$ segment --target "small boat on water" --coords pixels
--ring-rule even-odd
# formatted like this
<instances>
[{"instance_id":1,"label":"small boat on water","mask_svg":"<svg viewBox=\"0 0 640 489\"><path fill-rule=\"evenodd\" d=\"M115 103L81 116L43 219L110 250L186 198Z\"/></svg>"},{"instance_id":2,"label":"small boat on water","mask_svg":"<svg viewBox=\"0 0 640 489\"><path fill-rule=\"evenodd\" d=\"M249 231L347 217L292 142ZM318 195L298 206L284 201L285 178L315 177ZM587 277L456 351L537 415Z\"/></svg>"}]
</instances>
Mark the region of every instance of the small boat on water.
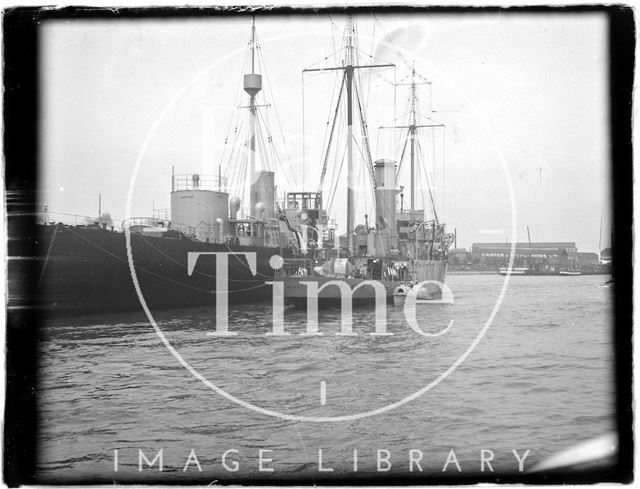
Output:
<instances>
[{"instance_id":1,"label":"small boat on water","mask_svg":"<svg viewBox=\"0 0 640 489\"><path fill-rule=\"evenodd\" d=\"M443 299L444 294L443 293L442 287L432 282L421 284L415 284L411 283L399 285L393 292L393 304L396 306L402 306L408 297L412 296L416 304L425 304L432 303L437 300Z\"/></svg>"},{"instance_id":2,"label":"small boat on water","mask_svg":"<svg viewBox=\"0 0 640 489\"><path fill-rule=\"evenodd\" d=\"M499 269L499 274L502 275L523 275L528 274L529 268L525 267L515 267L511 268L507 267L503 267Z\"/></svg>"},{"instance_id":3,"label":"small boat on water","mask_svg":"<svg viewBox=\"0 0 640 489\"><path fill-rule=\"evenodd\" d=\"M600 286L604 288L609 288L615 286L615 282L613 278L612 278L608 280L607 280L604 285Z\"/></svg>"}]
</instances>

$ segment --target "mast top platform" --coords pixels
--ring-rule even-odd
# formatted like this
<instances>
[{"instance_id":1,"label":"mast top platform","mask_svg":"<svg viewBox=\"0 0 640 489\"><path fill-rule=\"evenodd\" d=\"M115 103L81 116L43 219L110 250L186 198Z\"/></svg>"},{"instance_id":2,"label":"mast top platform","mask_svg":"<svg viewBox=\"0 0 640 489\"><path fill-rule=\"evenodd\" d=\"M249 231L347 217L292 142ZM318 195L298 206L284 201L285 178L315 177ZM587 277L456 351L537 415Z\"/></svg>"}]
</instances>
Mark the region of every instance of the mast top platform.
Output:
<instances>
[{"instance_id":1,"label":"mast top platform","mask_svg":"<svg viewBox=\"0 0 640 489\"><path fill-rule=\"evenodd\" d=\"M251 74L244 74L244 89L251 97L255 97L262 89L262 75L253 73Z\"/></svg>"}]
</instances>

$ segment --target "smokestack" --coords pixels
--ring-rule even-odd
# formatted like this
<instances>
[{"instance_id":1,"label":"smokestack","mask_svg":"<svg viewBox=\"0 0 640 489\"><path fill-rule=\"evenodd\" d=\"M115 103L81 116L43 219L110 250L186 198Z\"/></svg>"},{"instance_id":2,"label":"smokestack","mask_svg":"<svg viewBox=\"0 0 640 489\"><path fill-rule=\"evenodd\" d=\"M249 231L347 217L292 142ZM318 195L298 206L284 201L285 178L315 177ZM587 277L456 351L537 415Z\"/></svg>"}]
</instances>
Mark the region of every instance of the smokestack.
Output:
<instances>
[{"instance_id":1,"label":"smokestack","mask_svg":"<svg viewBox=\"0 0 640 489\"><path fill-rule=\"evenodd\" d=\"M267 219L275 218L275 174L271 171L261 170L263 171L256 172L256 180L251 184L250 191L250 212L254 212L257 204L262 203L265 207L264 213L262 218Z\"/></svg>"},{"instance_id":2,"label":"smokestack","mask_svg":"<svg viewBox=\"0 0 640 489\"><path fill-rule=\"evenodd\" d=\"M397 249L397 239L398 241L396 206L396 166L394 161L386 159L381 159L374 163L376 188L375 189L376 213L376 226L379 231L390 236L390 246Z\"/></svg>"}]
</instances>

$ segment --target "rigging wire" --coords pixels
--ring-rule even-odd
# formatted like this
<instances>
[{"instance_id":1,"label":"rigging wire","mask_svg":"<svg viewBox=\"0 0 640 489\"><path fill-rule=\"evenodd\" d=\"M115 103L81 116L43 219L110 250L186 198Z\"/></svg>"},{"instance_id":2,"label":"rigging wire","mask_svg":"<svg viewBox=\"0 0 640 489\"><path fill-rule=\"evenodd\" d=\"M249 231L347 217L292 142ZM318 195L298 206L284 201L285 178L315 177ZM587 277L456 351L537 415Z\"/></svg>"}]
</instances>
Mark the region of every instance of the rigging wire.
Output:
<instances>
[{"instance_id":1,"label":"rigging wire","mask_svg":"<svg viewBox=\"0 0 640 489\"><path fill-rule=\"evenodd\" d=\"M374 61L376 61L382 63L387 63L389 62L385 60L372 55L372 54L355 47L354 51L361 54ZM392 67L388 67L389 69Z\"/></svg>"},{"instance_id":2,"label":"rigging wire","mask_svg":"<svg viewBox=\"0 0 640 489\"><path fill-rule=\"evenodd\" d=\"M396 184L398 184L401 180L402 165L405 160L405 154L410 135L410 132L407 128L407 136L401 140L402 145L402 149L398 163L398 169L396 175ZM393 154L397 154L399 146L396 142L398 132L396 127L392 126L382 126L381 129L394 129L392 136L392 144ZM403 116L400 126L408 126L410 122L408 118L411 112L407 111L401 116L394 119L394 123ZM406 104L406 108L408 109L410 105L410 99L407 97ZM395 94L395 88L394 90L394 96ZM394 111L395 113L395 106Z\"/></svg>"},{"instance_id":3,"label":"rigging wire","mask_svg":"<svg viewBox=\"0 0 640 489\"><path fill-rule=\"evenodd\" d=\"M326 154L325 151L328 153L330 145L332 140L333 134L333 127L331 132L328 136L328 131L331 120L332 112L331 108L334 106L334 102L337 84L340 77L337 71L334 77L334 84L333 88L331 92L331 99L328 108L327 120L323 137L322 148L322 154ZM340 103L342 95L342 91L344 88L344 81L345 79L343 74L342 81L339 96L336 106L336 114L340 107ZM335 120L336 115L334 115L334 124ZM322 176L323 171L321 171Z\"/></svg>"},{"instance_id":4,"label":"rigging wire","mask_svg":"<svg viewBox=\"0 0 640 489\"><path fill-rule=\"evenodd\" d=\"M375 186L375 185L376 184L372 185L365 186L364 179L364 168L361 167L363 166L357 166L358 174L362 174L362 178L363 180L362 185L369 188L371 193L373 194ZM354 143L359 152L362 157L362 159L366 161L366 154L354 139ZM369 174L369 178L371 182L371 174Z\"/></svg>"},{"instance_id":5,"label":"rigging wire","mask_svg":"<svg viewBox=\"0 0 640 489\"><path fill-rule=\"evenodd\" d=\"M264 115L258 110L258 116L262 122L267 133L267 141L272 153L272 158L267 159L272 162L269 168L270 170L275 172L279 169L278 174L282 173L287 188L293 188L287 171L283 171L285 170L276 148L274 144L272 135L268 131L269 126L267 118L267 111ZM279 167L276 167L276 163L277 163Z\"/></svg>"},{"instance_id":6,"label":"rigging wire","mask_svg":"<svg viewBox=\"0 0 640 489\"><path fill-rule=\"evenodd\" d=\"M247 118L243 118L239 126L240 132L236 127L233 143L231 147L231 153L228 159L229 164L234 161L239 162L242 158L246 156L246 151L244 150L245 144L244 140L241 142L239 138L240 134L244 132L244 125ZM242 163L241 164L229 165L227 169L231 168L231 176L228 176L228 181L237 188L241 189L245 187L237 179L239 169L241 169Z\"/></svg>"},{"instance_id":7,"label":"rigging wire","mask_svg":"<svg viewBox=\"0 0 640 489\"><path fill-rule=\"evenodd\" d=\"M372 28L371 45L369 56L369 58L374 59L373 55L372 55L375 43L375 28L376 26L374 21ZM369 75L368 80L366 93L370 93L372 81L373 77ZM364 109L366 113L368 109L368 104L369 100L367 99L368 100L364 100Z\"/></svg>"},{"instance_id":8,"label":"rigging wire","mask_svg":"<svg viewBox=\"0 0 640 489\"><path fill-rule=\"evenodd\" d=\"M371 197L371 187L366 184L365 170L361 165L358 169L358 189L365 189L369 188L369 191L360 192L361 196L356 203L356 208L360 200L362 201L362 208L364 211L363 215L365 214L370 215L372 214L370 205Z\"/></svg>"},{"instance_id":9,"label":"rigging wire","mask_svg":"<svg viewBox=\"0 0 640 489\"><path fill-rule=\"evenodd\" d=\"M342 51L342 47L334 52L322 58L314 63L308 66L306 69L310 69L325 61L334 55L334 59L338 53ZM315 73L318 74L322 73L322 71ZM338 63L336 60L336 64Z\"/></svg>"},{"instance_id":10,"label":"rigging wire","mask_svg":"<svg viewBox=\"0 0 640 489\"><path fill-rule=\"evenodd\" d=\"M370 151L368 134L367 127L363 111L359 92L357 84L355 86L356 99L358 107L360 118L361 128L362 134L363 144L366 150L366 155L363 156L366 165L369 172L372 186L375 186L375 177L374 173L372 157Z\"/></svg>"},{"instance_id":11,"label":"rigging wire","mask_svg":"<svg viewBox=\"0 0 640 489\"><path fill-rule=\"evenodd\" d=\"M334 33L337 28L336 24L334 23L332 18L330 14L329 15L329 19L331 24L332 42L334 52L332 54L334 57L334 61L337 65L338 61L336 56L335 56L337 52L336 48L335 39Z\"/></svg>"},{"instance_id":12,"label":"rigging wire","mask_svg":"<svg viewBox=\"0 0 640 489\"><path fill-rule=\"evenodd\" d=\"M340 158L340 153L337 147L333 155L333 159L334 159L332 167L332 173L330 181L330 192L333 188L335 194L335 190L339 184L338 173L341 167L337 164ZM342 149L343 155L343 159L347 149L346 145ZM340 127L344 126L344 121L340 118Z\"/></svg>"},{"instance_id":13,"label":"rigging wire","mask_svg":"<svg viewBox=\"0 0 640 489\"><path fill-rule=\"evenodd\" d=\"M331 127L331 131L328 140L326 149L324 153L325 155L321 171L320 180L320 189L323 185L329 156L334 133L337 121L338 121L341 103L342 95L344 91L346 79L346 71L343 76L343 82L341 86L337 101L336 108L333 119L333 123Z\"/></svg>"},{"instance_id":14,"label":"rigging wire","mask_svg":"<svg viewBox=\"0 0 640 489\"><path fill-rule=\"evenodd\" d=\"M407 130L407 136L404 140L404 142L402 150L398 167L398 171L396 177L396 184L398 184L400 180L402 165L402 164L405 160L405 153L409 140L410 136L408 128Z\"/></svg>"},{"instance_id":15,"label":"rigging wire","mask_svg":"<svg viewBox=\"0 0 640 489\"><path fill-rule=\"evenodd\" d=\"M242 186L240 188L241 196L241 215L243 219L245 216L245 210L250 204L250 200L247 196L248 188L247 184L248 164L247 160L248 156L246 150L242 152L241 161L241 165L239 165L239 169L241 177Z\"/></svg>"},{"instance_id":16,"label":"rigging wire","mask_svg":"<svg viewBox=\"0 0 640 489\"><path fill-rule=\"evenodd\" d=\"M352 61L354 66L360 66L360 49L358 48L358 44L359 40L357 32L357 23L354 17L352 31L353 35L352 46ZM354 84L357 88L358 85L363 86L363 70L355 71ZM363 105L367 102L363 100Z\"/></svg>"},{"instance_id":17,"label":"rigging wire","mask_svg":"<svg viewBox=\"0 0 640 489\"><path fill-rule=\"evenodd\" d=\"M432 113L434 112L433 107L433 100L432 89L432 85L433 84L429 83L429 108L430 113Z\"/></svg>"},{"instance_id":18,"label":"rigging wire","mask_svg":"<svg viewBox=\"0 0 640 489\"><path fill-rule=\"evenodd\" d=\"M436 161L435 138L435 128L431 128L431 132L432 160L432 170L434 190L437 189L437 182Z\"/></svg>"},{"instance_id":19,"label":"rigging wire","mask_svg":"<svg viewBox=\"0 0 640 489\"><path fill-rule=\"evenodd\" d=\"M446 126L442 126L443 131L443 135L442 158L442 167L443 171L442 184L442 192L441 190L442 198L442 205L440 215L442 220L444 220L445 198L445 182L446 160L445 156L446 140Z\"/></svg>"},{"instance_id":20,"label":"rigging wire","mask_svg":"<svg viewBox=\"0 0 640 489\"><path fill-rule=\"evenodd\" d=\"M267 87L272 101L272 106L276 116L276 119L287 158L288 163L290 168L292 167L292 164L290 155L291 153L286 140L278 108L278 104L276 103L276 99L270 82L271 78L267 70L267 63L265 62L261 47L259 47L259 56L261 61L262 71L266 80L270 81L264 85L268 86ZM285 176L288 172L284 172ZM293 188L290 185L289 188ZM279 161L281 159L278 157ZM274 150L275 152L275 145Z\"/></svg>"},{"instance_id":21,"label":"rigging wire","mask_svg":"<svg viewBox=\"0 0 640 489\"><path fill-rule=\"evenodd\" d=\"M328 213L331 211L333 206L334 200L338 186L339 185L333 185L333 191L328 202ZM342 169L344 165L344 162L346 154L346 145L344 149L344 150L339 167L336 181L337 180L339 179L342 172Z\"/></svg>"},{"instance_id":22,"label":"rigging wire","mask_svg":"<svg viewBox=\"0 0 640 489\"><path fill-rule=\"evenodd\" d=\"M229 134L225 139L225 144L223 148L222 157L226 163L224 171L226 177L228 176L230 169L229 161L232 157L234 149L238 135L239 126L242 122L236 110L234 110L235 122L229 125L228 131L230 132L233 126L233 133L231 136L231 145L229 148ZM227 150L231 151L231 155L227 155ZM221 161L220 165L223 163Z\"/></svg>"},{"instance_id":23,"label":"rigging wire","mask_svg":"<svg viewBox=\"0 0 640 489\"><path fill-rule=\"evenodd\" d=\"M428 172L425 165L418 165L419 170L422 169L425 174L425 181L427 182L428 194L430 199L432 210L436 224L440 223L439 222L436 208L435 201L432 189L432 185L429 178ZM424 157L422 146L419 140L416 140L416 145L421 155Z\"/></svg>"},{"instance_id":24,"label":"rigging wire","mask_svg":"<svg viewBox=\"0 0 640 489\"><path fill-rule=\"evenodd\" d=\"M270 166L270 162L266 160L265 144L263 130L258 118L258 111L256 111L255 144L255 148L257 163L254 169L258 173L260 167L268 171L271 170ZM255 175L249 175L252 180L255 178Z\"/></svg>"},{"instance_id":25,"label":"rigging wire","mask_svg":"<svg viewBox=\"0 0 640 489\"><path fill-rule=\"evenodd\" d=\"M393 101L393 115L395 119L396 113L396 108L397 88L397 80L396 82L397 75L397 71L395 65L394 68L394 78ZM397 146L397 140L398 136L396 131L392 134L392 138L393 148L395 149Z\"/></svg>"},{"instance_id":26,"label":"rigging wire","mask_svg":"<svg viewBox=\"0 0 640 489\"><path fill-rule=\"evenodd\" d=\"M227 133L225 139L225 143L223 146L223 150L221 153L221 157L219 165L220 167L225 161L225 154L230 131L233 126L234 128L234 116L235 118L235 126L237 127L238 120L239 116L235 109L231 111L231 115L227 129ZM236 92L234 98L234 102L233 107L238 107L242 91L242 83L239 82L237 85ZM243 73L248 65L248 49L245 53L242 65ZM227 171L228 167L224 170Z\"/></svg>"},{"instance_id":27,"label":"rigging wire","mask_svg":"<svg viewBox=\"0 0 640 489\"><path fill-rule=\"evenodd\" d=\"M305 189L305 179L306 153L306 145L305 128L306 124L305 119L305 100L304 79L305 81L304 71L301 73L302 87L302 188Z\"/></svg>"},{"instance_id":28,"label":"rigging wire","mask_svg":"<svg viewBox=\"0 0 640 489\"><path fill-rule=\"evenodd\" d=\"M227 165L225 169L225 176L229 177L229 172L235 170L236 167L229 164L233 159L233 155L238 149L239 144L239 139L240 135L244 133L244 124L247 118L243 116L245 114L237 109L235 111L236 121L233 134L233 138L231 142L231 149L230 147L231 154L227 158Z\"/></svg>"}]
</instances>

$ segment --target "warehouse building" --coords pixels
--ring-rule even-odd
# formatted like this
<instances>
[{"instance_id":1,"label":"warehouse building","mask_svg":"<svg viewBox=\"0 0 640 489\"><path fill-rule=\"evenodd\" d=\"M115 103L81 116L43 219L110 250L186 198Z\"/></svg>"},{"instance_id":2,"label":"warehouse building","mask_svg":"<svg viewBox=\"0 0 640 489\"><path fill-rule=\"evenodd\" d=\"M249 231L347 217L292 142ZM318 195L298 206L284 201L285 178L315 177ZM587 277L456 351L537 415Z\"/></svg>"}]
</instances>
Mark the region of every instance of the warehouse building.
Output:
<instances>
[{"instance_id":1,"label":"warehouse building","mask_svg":"<svg viewBox=\"0 0 640 489\"><path fill-rule=\"evenodd\" d=\"M513 267L528 267L535 264L542 265L578 265L578 253L575 242L540 242L534 243L520 242L515 244ZM511 253L512 243L473 243L471 251L471 261L474 266L486 269L494 269L505 266L508 262Z\"/></svg>"}]
</instances>

